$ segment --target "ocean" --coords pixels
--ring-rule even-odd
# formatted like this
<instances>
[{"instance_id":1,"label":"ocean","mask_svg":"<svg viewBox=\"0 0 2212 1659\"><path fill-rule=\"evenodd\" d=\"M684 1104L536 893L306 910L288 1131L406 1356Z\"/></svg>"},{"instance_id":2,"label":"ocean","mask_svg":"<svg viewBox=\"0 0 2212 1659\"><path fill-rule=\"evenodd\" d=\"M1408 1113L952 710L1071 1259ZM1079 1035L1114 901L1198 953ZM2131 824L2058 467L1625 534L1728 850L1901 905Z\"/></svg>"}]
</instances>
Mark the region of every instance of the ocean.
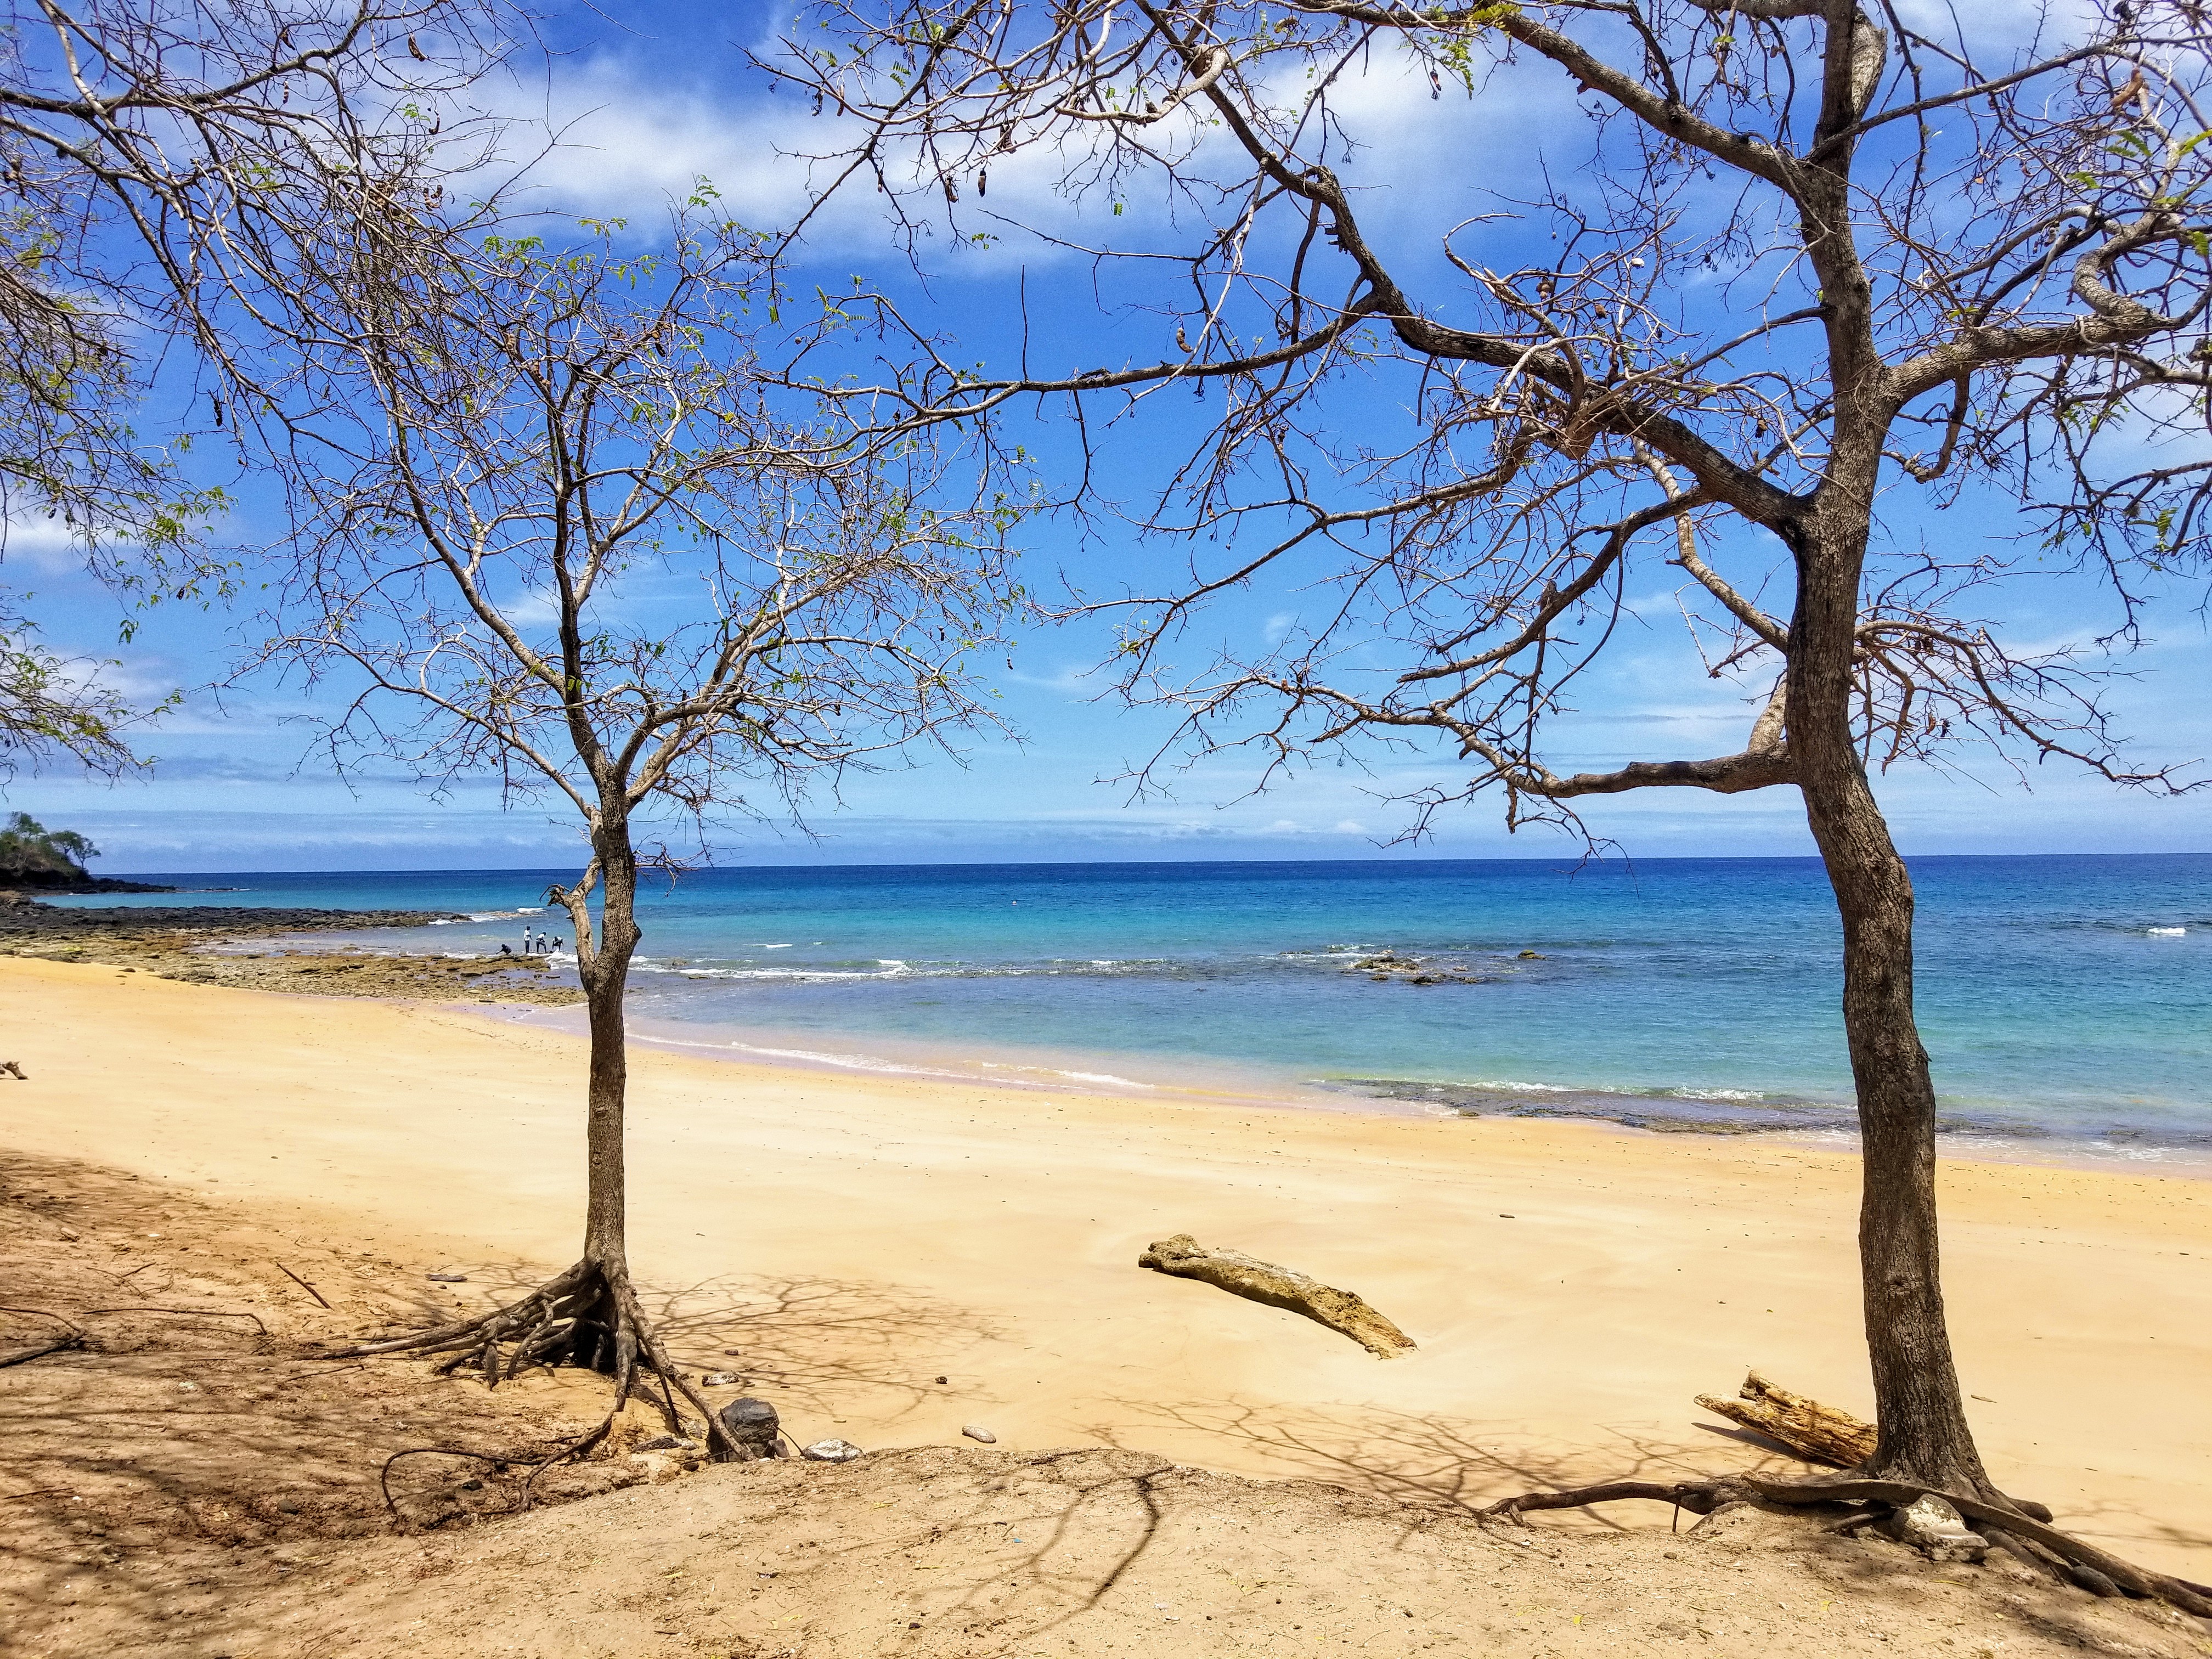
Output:
<instances>
[{"instance_id":1,"label":"ocean","mask_svg":"<svg viewBox=\"0 0 2212 1659\"><path fill-rule=\"evenodd\" d=\"M1850 1079L1839 1019L1838 922L1816 860L1775 860L1334 861L730 868L647 881L630 1018L639 1036L691 1049L836 1068L1136 1091L1194 1087L1325 1103L1398 1103L1398 1109L1598 1118L1655 1131L1849 1133ZM1958 1143L2195 1164L2212 1157L2212 854L1919 859L1918 1000L1948 1134ZM428 908L469 915L435 931L354 935L370 948L484 953L538 926L566 934L566 915L538 908L553 871L173 876L190 893L63 901ZM573 1011L536 1009L513 1017L574 1025Z\"/></svg>"}]
</instances>

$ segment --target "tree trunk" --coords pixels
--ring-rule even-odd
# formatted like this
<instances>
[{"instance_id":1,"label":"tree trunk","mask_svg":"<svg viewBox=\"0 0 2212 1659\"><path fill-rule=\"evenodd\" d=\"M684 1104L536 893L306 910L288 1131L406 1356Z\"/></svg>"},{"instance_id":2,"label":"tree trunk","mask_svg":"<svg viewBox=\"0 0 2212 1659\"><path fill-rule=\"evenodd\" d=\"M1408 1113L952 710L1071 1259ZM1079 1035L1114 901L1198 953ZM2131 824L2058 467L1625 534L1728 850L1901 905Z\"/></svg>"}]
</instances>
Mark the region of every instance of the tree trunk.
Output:
<instances>
[{"instance_id":1,"label":"tree trunk","mask_svg":"<svg viewBox=\"0 0 2212 1659\"><path fill-rule=\"evenodd\" d=\"M600 1285L599 1299L587 1323L580 1323L569 1357L573 1362L623 1378L635 1368L636 1340L630 1322L617 1317L617 1298L628 1290L625 1141L627 1055L624 1006L629 965L640 936L635 918L636 864L625 816L604 811L593 834L593 851L602 872L602 911L595 946L580 953L580 974L586 996L589 1036L586 1127L587 1203L582 1264L599 1272Z\"/></svg>"},{"instance_id":2,"label":"tree trunk","mask_svg":"<svg viewBox=\"0 0 2212 1659\"><path fill-rule=\"evenodd\" d=\"M1869 527L1863 512L1837 512L1828 523L1809 526L1796 550L1800 586L1791 640L1789 737L1808 819L1838 904L1844 931L1844 1018L1863 1139L1863 1186L1859 1237L1864 1315L1880 1440L1865 1473L1975 1495L1992 1492L1966 1421L1948 1334L1941 1284L1934 1174L1936 1105L1927 1054L1918 1037L1913 1007L1913 889L1851 739L1851 699L1859 582Z\"/></svg>"}]
</instances>

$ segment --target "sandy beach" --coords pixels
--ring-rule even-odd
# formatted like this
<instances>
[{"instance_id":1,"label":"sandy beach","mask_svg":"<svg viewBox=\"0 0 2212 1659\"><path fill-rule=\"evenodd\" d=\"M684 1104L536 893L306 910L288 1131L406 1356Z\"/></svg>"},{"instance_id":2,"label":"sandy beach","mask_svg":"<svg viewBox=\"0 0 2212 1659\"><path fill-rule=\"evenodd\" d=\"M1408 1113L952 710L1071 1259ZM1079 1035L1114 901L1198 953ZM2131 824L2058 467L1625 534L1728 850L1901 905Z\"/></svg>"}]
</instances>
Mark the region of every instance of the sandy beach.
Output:
<instances>
[{"instance_id":1,"label":"sandy beach","mask_svg":"<svg viewBox=\"0 0 2212 1659\"><path fill-rule=\"evenodd\" d=\"M1868 1409L1853 1261L1855 1160L1762 1139L1650 1135L1578 1125L1300 1111L1218 1098L1109 1098L786 1071L641 1050L632 1056L632 1257L690 1364L738 1368L801 1440L836 1434L867 1448L957 1446L963 1424L988 1425L1001 1449L1112 1446L1252 1476L1312 1476L1369 1492L1480 1498L1584 1477L1749 1467L1759 1456L1691 1404L1695 1393L1730 1393L1747 1366L1842 1407ZM163 981L112 966L0 958L6 1051L32 1081L6 1084L6 1141L21 1151L121 1168L420 1267L466 1273L455 1304L477 1304L571 1259L580 1214L580 1041L447 1006L281 995ZM1987 1458L2003 1487L2051 1504L2061 1523L2154 1566L2212 1579L2212 1183L2179 1176L1954 1162L1942 1170L1952 1325ZM1419 1344L1413 1356L1383 1362L1313 1322L1136 1267L1145 1244L1178 1231L1286 1264L1364 1295Z\"/></svg>"}]
</instances>

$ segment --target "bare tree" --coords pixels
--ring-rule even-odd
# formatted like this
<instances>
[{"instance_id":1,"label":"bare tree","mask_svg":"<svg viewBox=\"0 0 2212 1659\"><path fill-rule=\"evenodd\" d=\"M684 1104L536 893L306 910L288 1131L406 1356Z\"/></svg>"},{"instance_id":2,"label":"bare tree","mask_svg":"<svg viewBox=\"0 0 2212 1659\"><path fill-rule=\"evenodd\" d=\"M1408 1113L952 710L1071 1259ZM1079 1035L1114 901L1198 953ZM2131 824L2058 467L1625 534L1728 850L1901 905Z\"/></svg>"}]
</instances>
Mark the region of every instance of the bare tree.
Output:
<instances>
[{"instance_id":1,"label":"bare tree","mask_svg":"<svg viewBox=\"0 0 2212 1659\"><path fill-rule=\"evenodd\" d=\"M780 404L754 352L756 316L777 307L752 236L708 221L703 198L682 214L657 252L625 258L600 233L561 248L423 217L364 221L325 257L323 325L303 394L319 407L319 458L292 481L304 512L256 665L301 672L343 705L326 736L340 767L362 750L402 757L427 781L494 776L513 795L546 798L574 811L589 847L579 878L549 892L572 927L590 1026L585 1232L578 1261L529 1295L487 1316L348 1352L430 1353L497 1380L532 1364L592 1366L614 1377L617 1410L642 1378L657 1382L673 1431L678 1392L699 1410L718 1455L741 1455L703 1399L667 1357L634 1289L626 1248L624 994L641 931L635 909L641 866L671 865L670 824L781 811L850 769L883 763L991 717L964 665L995 634L1010 604L1001 540L1017 510L928 434L867 453L842 450L809 399Z\"/></svg>"},{"instance_id":2,"label":"bare tree","mask_svg":"<svg viewBox=\"0 0 2212 1659\"><path fill-rule=\"evenodd\" d=\"M1419 805L1501 792L1510 822L1569 821L1577 799L1653 787L1799 790L1844 922L1844 1022L1864 1138L1862 1272L1880 1445L1856 1477L1890 1492L1930 1488L2021 1518L1986 1474L1968 1424L1944 1321L1934 1187L1936 1097L1913 1013L1913 889L1869 782L1869 770L1984 736L2020 764L2070 758L2123 785L2185 787L2123 760L2096 695L2097 649L2018 653L1966 609L1981 586L2035 559L2101 568L2119 602L2111 642L2127 642L2149 573L2199 558L2208 486L2206 18L2185 0L2127 0L2020 40L1874 0L1591 0L1416 8L1384 0L901 0L884 8L834 0L811 9L773 69L828 113L814 160L825 185L872 185L914 234L947 219L1011 235L991 174L1043 168L1064 196L1143 208L1143 227L1109 247L1041 232L1132 330L1158 330L1133 360L1039 371L1032 339L1015 374L952 364L890 386L914 417L1011 422L1013 398L1061 394L1090 441L1144 410L1182 459L1139 524L1194 550L1186 582L1124 599L1128 689L1182 707L1197 748L1249 741L1280 765L1355 738L1430 738L1471 764L1468 781ZM1564 776L1544 761L1546 729L1613 634L1632 571L1672 565L1714 672L1746 684L1758 712L1741 751ZM1181 669L1165 653L1207 596L1269 577L1305 583L1302 623L1276 649ZM1509 118L1454 123L1421 177L1375 176L1351 90L1365 81L1401 134L1449 98L1505 101ZM1919 544L1911 520L1955 503L1990 514L2008 497L2027 553L1942 524ZM2023 1550L2112 1581L2119 1571L2033 1537L2033 1517L2007 1522ZM2167 1582L2157 1591L2208 1611L2212 1600ZM1030 273L1030 306L1065 303ZM884 326L921 336L884 298Z\"/></svg>"},{"instance_id":3,"label":"bare tree","mask_svg":"<svg viewBox=\"0 0 2212 1659\"><path fill-rule=\"evenodd\" d=\"M259 429L272 403L264 383L290 360L273 346L301 332L299 248L330 218L395 196L417 199L480 158L453 99L502 56L514 33L513 15L478 0L34 0L9 8L0 40L0 548L41 520L55 521L98 574L143 605L227 592L232 574L209 535L228 501L222 489L187 483L179 463L196 436L237 440L246 453L291 434ZM0 658L0 732L15 750L48 760L69 755L112 775L135 764L123 733L133 713L91 672L37 646L13 605ZM166 362L169 383L154 436L134 426Z\"/></svg>"}]
</instances>

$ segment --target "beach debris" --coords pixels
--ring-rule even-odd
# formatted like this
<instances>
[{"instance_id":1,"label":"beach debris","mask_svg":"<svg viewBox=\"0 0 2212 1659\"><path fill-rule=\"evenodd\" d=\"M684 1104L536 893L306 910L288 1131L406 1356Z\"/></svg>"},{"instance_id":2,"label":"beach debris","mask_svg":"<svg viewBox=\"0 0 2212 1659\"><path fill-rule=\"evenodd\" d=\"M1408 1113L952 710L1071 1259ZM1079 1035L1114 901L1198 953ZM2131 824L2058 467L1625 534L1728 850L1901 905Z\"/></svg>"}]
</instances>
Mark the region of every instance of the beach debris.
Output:
<instances>
[{"instance_id":1,"label":"beach debris","mask_svg":"<svg viewBox=\"0 0 2212 1659\"><path fill-rule=\"evenodd\" d=\"M940 1375L934 1379L936 1383L939 1385L949 1385L949 1376Z\"/></svg>"},{"instance_id":2,"label":"beach debris","mask_svg":"<svg viewBox=\"0 0 2212 1659\"><path fill-rule=\"evenodd\" d=\"M425 1275L429 1281L446 1283L468 1283L467 1275L447 1272L433 1272Z\"/></svg>"},{"instance_id":3,"label":"beach debris","mask_svg":"<svg viewBox=\"0 0 2212 1659\"><path fill-rule=\"evenodd\" d=\"M997 1437L991 1430L981 1425L970 1424L963 1426L960 1431L963 1436L986 1444L996 1443Z\"/></svg>"},{"instance_id":4,"label":"beach debris","mask_svg":"<svg viewBox=\"0 0 2212 1659\"><path fill-rule=\"evenodd\" d=\"M701 1376L702 1386L713 1387L736 1384L742 1382L740 1373L725 1370L709 1373Z\"/></svg>"},{"instance_id":5,"label":"beach debris","mask_svg":"<svg viewBox=\"0 0 2212 1659\"><path fill-rule=\"evenodd\" d=\"M804 1460L835 1463L848 1462L863 1455L861 1449L845 1440L832 1437L816 1442L801 1448L801 1456Z\"/></svg>"},{"instance_id":6,"label":"beach debris","mask_svg":"<svg viewBox=\"0 0 2212 1659\"><path fill-rule=\"evenodd\" d=\"M1297 1313L1340 1332L1381 1358L1395 1358L1413 1351L1416 1346L1399 1328L1353 1292L1328 1286L1304 1273L1268 1263L1231 1249L1208 1249L1187 1233L1154 1243L1139 1256L1139 1266L1170 1275L1197 1279L1243 1297Z\"/></svg>"},{"instance_id":7,"label":"beach debris","mask_svg":"<svg viewBox=\"0 0 2212 1659\"><path fill-rule=\"evenodd\" d=\"M1753 1370L1747 1376L1736 1400L1697 1395L1697 1405L1768 1438L1810 1462L1841 1468L1853 1467L1873 1457L1877 1445L1876 1427L1838 1409L1782 1389Z\"/></svg>"},{"instance_id":8,"label":"beach debris","mask_svg":"<svg viewBox=\"0 0 2212 1659\"><path fill-rule=\"evenodd\" d=\"M673 1450L698 1450L698 1442L690 1438L665 1433L639 1443L635 1449L640 1453Z\"/></svg>"},{"instance_id":9,"label":"beach debris","mask_svg":"<svg viewBox=\"0 0 2212 1659\"><path fill-rule=\"evenodd\" d=\"M728 1403L717 1413L723 1431L745 1459L775 1458L782 1455L779 1418L773 1406L763 1400L747 1395Z\"/></svg>"},{"instance_id":10,"label":"beach debris","mask_svg":"<svg viewBox=\"0 0 2212 1659\"><path fill-rule=\"evenodd\" d=\"M11 1060L0 1062L0 1072L18 1080L28 1080L17 1061Z\"/></svg>"}]
</instances>

